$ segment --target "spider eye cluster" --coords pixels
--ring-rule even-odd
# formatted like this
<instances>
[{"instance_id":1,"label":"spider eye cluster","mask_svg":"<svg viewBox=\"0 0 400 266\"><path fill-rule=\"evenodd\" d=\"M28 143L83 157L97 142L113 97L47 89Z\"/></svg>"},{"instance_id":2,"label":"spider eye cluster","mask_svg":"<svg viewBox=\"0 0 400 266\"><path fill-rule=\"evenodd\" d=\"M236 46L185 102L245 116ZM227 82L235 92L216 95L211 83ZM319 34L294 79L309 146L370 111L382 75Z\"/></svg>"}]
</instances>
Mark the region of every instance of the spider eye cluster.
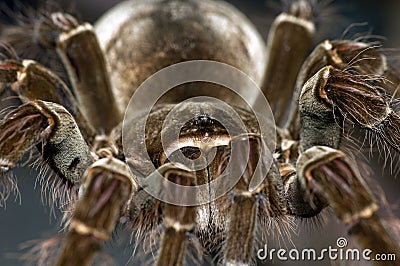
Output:
<instances>
[{"instance_id":1,"label":"spider eye cluster","mask_svg":"<svg viewBox=\"0 0 400 266\"><path fill-rule=\"evenodd\" d=\"M208 114L201 114L189 120L181 127L178 138L165 145L163 144L164 148L160 160L161 164L170 162L173 163L179 163L184 165L189 163L200 164L195 168L199 170L208 166L209 163L213 161L216 155L216 150L220 147L228 148L231 138L225 126Z\"/></svg>"}]
</instances>

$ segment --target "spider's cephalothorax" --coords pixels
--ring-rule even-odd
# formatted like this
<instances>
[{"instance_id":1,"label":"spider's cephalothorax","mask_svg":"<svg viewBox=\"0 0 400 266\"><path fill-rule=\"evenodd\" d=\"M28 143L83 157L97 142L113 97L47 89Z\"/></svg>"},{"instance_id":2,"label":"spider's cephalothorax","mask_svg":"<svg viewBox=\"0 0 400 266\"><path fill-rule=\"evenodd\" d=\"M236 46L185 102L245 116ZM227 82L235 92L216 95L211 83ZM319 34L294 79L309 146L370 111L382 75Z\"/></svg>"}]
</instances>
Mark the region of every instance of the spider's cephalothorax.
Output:
<instances>
[{"instance_id":1,"label":"spider's cephalothorax","mask_svg":"<svg viewBox=\"0 0 400 266\"><path fill-rule=\"evenodd\" d=\"M320 43L306 60L315 30L313 22L317 7L316 0L293 0L285 11L273 22L266 47L252 24L233 7L223 2L207 0L158 0L144 1L132 0L120 4L101 18L94 29L88 24L79 22L69 14L38 12L39 18L3 28L0 37L7 45L0 66L1 95L11 92L17 94L22 103L0 121L0 184L5 196L13 186L10 172L20 161L26 151L37 148L43 160L56 175L47 181L55 192L60 188L51 180L60 180L67 187L73 212L68 219L66 236L55 265L87 265L120 220L128 221L138 243L142 238L162 227L156 265L182 265L188 257L188 243L199 242L207 253L218 254L219 262L225 265L246 265L254 263L258 240L264 240L273 223L284 225L288 217L313 217L330 205L340 221L349 226L349 231L362 247L372 249L372 254L389 253L400 257L399 241L384 225L376 212L379 206L350 155L341 152L344 125L348 124L376 134L382 142L396 152L400 152L400 118L393 108L397 100L392 95L400 82L398 72L389 66L385 56L374 45L351 40L327 41ZM212 60L234 66L249 76L261 89L263 95L253 95L255 105L264 96L270 101L278 127L269 119L262 126L251 104L221 84L195 81L182 84L161 96L148 113L129 114L128 102L139 86L154 73L173 64L191 60ZM43 49L56 51L68 75L68 81L64 81L49 68L36 61L21 59L7 47L18 47L19 40L27 40ZM204 95L220 99L231 107L228 112L222 112L214 102L185 100ZM142 143L146 148L147 156L125 145L127 135L130 141ZM180 193L182 187L195 188L206 186L200 193ZM239 124L243 123L241 134L232 135L230 130ZM162 176L164 182L152 183L155 172ZM264 152L276 138L269 159ZM211 184L221 176L227 179L216 187ZM227 113L236 113L236 120L223 119ZM177 131L176 139L167 139L163 135ZM153 97L158 88L153 86L145 93ZM153 186L163 200L146 190ZM193 116L179 124L180 119L189 113ZM251 88L243 87L239 91L247 95ZM197 204L174 204L175 202L201 202ZM228 183L235 176L239 177L231 187ZM262 182L253 182L260 173ZM213 197L225 188L223 196ZM236 80L234 76L225 76L229 80ZM123 124L121 115L127 110ZM267 128L268 136L259 128ZM139 134L145 125L144 136Z\"/></svg>"}]
</instances>

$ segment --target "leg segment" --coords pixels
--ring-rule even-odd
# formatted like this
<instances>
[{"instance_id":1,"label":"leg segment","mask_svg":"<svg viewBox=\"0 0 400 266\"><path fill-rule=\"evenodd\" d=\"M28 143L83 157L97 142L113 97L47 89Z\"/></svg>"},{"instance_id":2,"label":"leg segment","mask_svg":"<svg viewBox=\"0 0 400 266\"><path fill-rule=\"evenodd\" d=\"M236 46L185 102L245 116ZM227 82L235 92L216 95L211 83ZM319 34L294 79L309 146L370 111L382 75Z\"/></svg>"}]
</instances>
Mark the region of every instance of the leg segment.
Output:
<instances>
[{"instance_id":1,"label":"leg segment","mask_svg":"<svg viewBox=\"0 0 400 266\"><path fill-rule=\"evenodd\" d=\"M77 123L80 130L85 139L91 144L95 134L94 130L83 115L74 97L68 88L60 78L49 70L36 62L31 60L21 60L10 59L0 62L0 78L1 82L7 83L11 84L11 88L19 97L24 102L36 100L41 100L59 104L65 107L72 115Z\"/></svg>"},{"instance_id":2,"label":"leg segment","mask_svg":"<svg viewBox=\"0 0 400 266\"><path fill-rule=\"evenodd\" d=\"M194 231L196 216L196 208L192 206L178 206L167 203L163 203L162 208L164 219L164 231L162 235L160 248L156 264L158 266L168 266L183 265L184 260L184 256L186 252L188 238L188 234ZM167 164L160 168L166 169L160 172L166 179L178 185L185 186L194 186L196 183L196 179L195 175L185 170L181 169L169 164ZM196 197L196 195L189 195L181 194L177 191L165 191L168 200L168 194L172 199L177 197L175 196L180 194L180 197Z\"/></svg>"},{"instance_id":3,"label":"leg segment","mask_svg":"<svg viewBox=\"0 0 400 266\"><path fill-rule=\"evenodd\" d=\"M57 259L56 265L62 266L69 265L89 265L94 255L100 248L101 243L107 240L116 223L121 215L122 210L133 192L138 190L138 184L134 181L126 164L114 158L106 158L98 161L92 165L84 175L80 192L80 198L77 204L69 224L69 230L65 242Z\"/></svg>"},{"instance_id":4,"label":"leg segment","mask_svg":"<svg viewBox=\"0 0 400 266\"><path fill-rule=\"evenodd\" d=\"M365 81L359 76L346 73L331 66L323 68L305 83L300 94L300 100L299 104L302 129L300 133L301 139L301 148L304 150L316 145L322 145L337 148L340 142L340 133L341 129L337 120L335 120L335 115L341 115L340 119L344 119L353 123L366 130L372 131L380 137L390 146L398 152L400 152L400 138L398 133L400 126L400 117L393 109L384 92L380 88ZM339 111L339 114L334 113L335 109Z\"/></svg>"},{"instance_id":5,"label":"leg segment","mask_svg":"<svg viewBox=\"0 0 400 266\"><path fill-rule=\"evenodd\" d=\"M271 27L268 38L267 49L267 65L262 88L263 91L271 105L278 125L282 122L283 116L292 96L297 74L301 66L312 43L312 38L315 32L315 27L312 21L314 14L313 8L309 2L301 0L299 1L293 1L287 13L280 14L275 20Z\"/></svg>"},{"instance_id":6,"label":"leg segment","mask_svg":"<svg viewBox=\"0 0 400 266\"><path fill-rule=\"evenodd\" d=\"M115 101L114 96L111 90L111 84L108 75L105 59L91 25L86 23L79 26L69 15L60 13L53 13L51 17L53 25L59 28L59 35L55 42L56 49L67 70L73 86L74 90L86 116L94 127L99 130L108 133L118 124L121 119L121 114Z\"/></svg>"},{"instance_id":7,"label":"leg segment","mask_svg":"<svg viewBox=\"0 0 400 266\"><path fill-rule=\"evenodd\" d=\"M108 134L111 130L121 119L121 115L111 90L111 85L108 76L105 59L99 45L95 34L90 25L86 23L81 25L77 19L68 14L60 13L35 12L32 16L26 18L22 17L19 26L11 26L6 28L2 34L2 39L14 47L20 47L22 48L38 46L46 51L52 50L57 52L67 71L75 94L82 109L83 113L93 127L103 133Z\"/></svg>"},{"instance_id":8,"label":"leg segment","mask_svg":"<svg viewBox=\"0 0 400 266\"><path fill-rule=\"evenodd\" d=\"M285 127L293 138L298 141L301 127L300 122L300 115L299 107L302 103L301 96L305 90L304 87L307 81L310 85L310 81L316 73L325 67L330 66L339 71L344 75L350 71L354 79L358 79L359 83L363 83L370 87L373 86L383 88L389 93L393 92L399 83L399 78L395 76L393 69L387 63L386 56L380 53L376 46L365 43L348 40L338 40L334 41L326 41L317 46L304 63L297 78L295 90L293 97L290 115ZM385 91L381 90L382 97Z\"/></svg>"},{"instance_id":9,"label":"leg segment","mask_svg":"<svg viewBox=\"0 0 400 266\"><path fill-rule=\"evenodd\" d=\"M108 239L110 234L121 215L122 210L125 215L138 216L142 212L149 211L144 208L154 208L148 205L149 197L141 195L138 185L131 175L125 163L113 158L105 158L94 163L84 176L80 192L80 197L69 225L70 230L55 265L89 265L94 255L101 247L101 243ZM196 207L177 206L166 203L161 203L164 223L164 231L161 238L161 242L156 265L182 265L187 246L188 234L194 230L196 215ZM195 175L169 164L165 164L157 170L168 180L182 186L190 186L195 184ZM182 197L192 197L197 195L182 195ZM165 193L173 193L177 191L165 191ZM155 206L160 206L158 202Z\"/></svg>"},{"instance_id":10,"label":"leg segment","mask_svg":"<svg viewBox=\"0 0 400 266\"><path fill-rule=\"evenodd\" d=\"M263 174L260 165L258 165L261 154L261 140L259 137L250 135L233 139L230 144L236 146L238 151L237 156L231 156L231 159L236 160L232 163L239 168L232 171L242 173L241 177L231 192L232 196L226 232L226 240L224 244L224 257L223 261L224 265L248 265L252 264L255 255L256 229L260 216L268 218L286 214L286 211L282 192L283 188L279 174L276 169L275 165L272 166L263 182L253 190L250 189L251 180L255 176Z\"/></svg>"},{"instance_id":11,"label":"leg segment","mask_svg":"<svg viewBox=\"0 0 400 266\"><path fill-rule=\"evenodd\" d=\"M92 155L74 120L65 108L57 104L41 101L32 101L20 106L5 117L0 123L0 159L1 163L0 168L2 172L6 172L13 168L21 159L24 153L35 145L42 144L41 150L44 158L55 172L61 177L75 184L80 182L84 172L93 161Z\"/></svg>"},{"instance_id":12,"label":"leg segment","mask_svg":"<svg viewBox=\"0 0 400 266\"><path fill-rule=\"evenodd\" d=\"M254 237L256 225L256 221L258 214L258 204L257 195L259 191L253 193L249 191L249 187L251 179L255 173L256 166L260 155L259 150L260 148L258 144L259 139L251 139L244 137L241 139L232 140L232 145L236 145L239 149L241 156L235 156L239 161L233 163L241 167L242 175L232 192L233 196L231 208L229 214L230 219L228 222L224 254L224 265L246 265L250 263L252 259L253 251ZM246 149L241 150L242 145L249 145L250 158L247 158L246 153Z\"/></svg>"},{"instance_id":13,"label":"leg segment","mask_svg":"<svg viewBox=\"0 0 400 266\"><path fill-rule=\"evenodd\" d=\"M398 119L387 100L384 91L368 82L363 75L352 75L345 71L339 70L330 65L321 69L306 82L302 88L299 99L299 108L301 125L300 142L302 153L297 162L297 178L292 178L294 182L287 185L289 193L297 195L304 191L306 195L305 201L309 202L310 206L308 215L314 215L327 205L330 205L341 222L349 226L349 232L356 238L361 246L373 250L373 255L379 253L390 253L398 255L399 247L396 241L384 226L376 213L378 206L370 191L356 168L343 153L337 150L341 140L341 129L337 119L346 119L367 130L379 131L387 144L398 150L397 138ZM295 214L300 211L298 207L304 205L290 202L291 212ZM289 200L296 201L297 196L292 196Z\"/></svg>"},{"instance_id":14,"label":"leg segment","mask_svg":"<svg viewBox=\"0 0 400 266\"><path fill-rule=\"evenodd\" d=\"M299 158L297 165L299 180L303 189L306 191L306 197L313 207L321 201L328 203L333 209L336 215L341 222L349 227L349 233L358 240L359 245L363 248L372 250L371 258L380 253L396 254L397 259L400 255L400 251L399 240L393 238L389 231L385 228L376 212L378 207L371 192L361 177L357 169L347 158L343 153L337 150L322 146L315 146L305 151Z\"/></svg>"}]
</instances>

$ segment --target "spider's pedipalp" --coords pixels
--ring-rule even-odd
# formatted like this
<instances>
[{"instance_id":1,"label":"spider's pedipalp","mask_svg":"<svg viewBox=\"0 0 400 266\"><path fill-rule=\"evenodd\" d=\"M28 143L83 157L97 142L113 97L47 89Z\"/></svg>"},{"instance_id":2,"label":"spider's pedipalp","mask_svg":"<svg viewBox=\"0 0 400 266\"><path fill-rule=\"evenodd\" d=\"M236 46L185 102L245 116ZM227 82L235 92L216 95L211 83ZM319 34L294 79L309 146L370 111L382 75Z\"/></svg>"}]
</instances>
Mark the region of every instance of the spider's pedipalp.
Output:
<instances>
[{"instance_id":1,"label":"spider's pedipalp","mask_svg":"<svg viewBox=\"0 0 400 266\"><path fill-rule=\"evenodd\" d=\"M46 116L41 115L40 111L31 104L27 104L21 106L7 115L0 123L1 135L0 137L1 141L1 154L0 156L2 165L1 168L4 172L11 170L22 158L23 154L34 145L39 143L44 140L47 136L43 134L50 125Z\"/></svg>"},{"instance_id":2,"label":"spider's pedipalp","mask_svg":"<svg viewBox=\"0 0 400 266\"><path fill-rule=\"evenodd\" d=\"M364 130L379 132L384 142L398 150L398 138L399 118L392 108L385 90L375 85L376 79L368 79L365 74L372 69L382 72L386 70L378 67L382 64L370 65L364 65L355 72L350 73L343 69L339 69L343 56L330 58L332 65L323 67L303 85L299 98L299 107L301 127L300 134L300 144L302 153L296 163L298 184L305 193L304 199L317 214L324 206L330 205L340 221L350 227L349 233L354 236L362 247L372 249L373 254L382 253L398 254L399 247L394 238L385 226L383 222L376 212L378 208L378 204L358 171L356 164L351 162L346 155L337 150L341 143L341 124L336 121L350 122Z\"/></svg>"},{"instance_id":3,"label":"spider's pedipalp","mask_svg":"<svg viewBox=\"0 0 400 266\"><path fill-rule=\"evenodd\" d=\"M313 217L320 213L322 209L328 206L328 203L320 199L317 201L310 202L306 200L304 196L305 190L301 185L299 181L298 175L296 174L296 170L294 166L285 165L280 167L281 173L285 187L285 196L287 201L288 207L288 212L293 215L297 217L308 218Z\"/></svg>"},{"instance_id":4,"label":"spider's pedipalp","mask_svg":"<svg viewBox=\"0 0 400 266\"><path fill-rule=\"evenodd\" d=\"M323 201L327 202L333 209L336 215L341 222L349 227L349 233L358 240L358 242L363 248L372 250L372 254L395 254L398 258L400 248L397 240L384 225L376 212L378 208L376 201L371 192L362 178L355 164L350 162L346 155L339 151L325 146L315 146L302 153L298 160L297 165L299 180L302 187L306 192L306 198L310 203L314 202ZM378 260L376 263L380 265Z\"/></svg>"},{"instance_id":5,"label":"spider's pedipalp","mask_svg":"<svg viewBox=\"0 0 400 266\"><path fill-rule=\"evenodd\" d=\"M36 146L38 147L41 152L43 157L54 172L66 182L73 184L79 184L84 172L93 161L88 147L70 113L63 107L57 104L37 100L26 103L20 106L5 117L0 123L0 155L3 172L9 171L18 164L25 152Z\"/></svg>"},{"instance_id":6,"label":"spider's pedipalp","mask_svg":"<svg viewBox=\"0 0 400 266\"><path fill-rule=\"evenodd\" d=\"M111 158L104 158L93 164L86 172L82 180L81 195L75 209L72 217L69 223L69 231L66 238L55 265L89 265L94 255L100 248L100 244L108 239L111 232L114 228L116 223L120 217L124 207L128 200L137 189L137 185L128 168L125 164L117 159Z\"/></svg>"}]
</instances>

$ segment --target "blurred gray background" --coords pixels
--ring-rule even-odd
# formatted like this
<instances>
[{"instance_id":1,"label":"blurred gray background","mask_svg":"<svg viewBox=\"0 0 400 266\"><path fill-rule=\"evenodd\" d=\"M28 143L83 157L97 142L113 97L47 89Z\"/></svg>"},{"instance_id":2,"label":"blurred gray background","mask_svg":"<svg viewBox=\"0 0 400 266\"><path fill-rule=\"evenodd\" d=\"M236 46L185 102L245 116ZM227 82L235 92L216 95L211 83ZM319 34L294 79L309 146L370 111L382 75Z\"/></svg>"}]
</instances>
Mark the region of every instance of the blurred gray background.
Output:
<instances>
[{"instance_id":1,"label":"blurred gray background","mask_svg":"<svg viewBox=\"0 0 400 266\"><path fill-rule=\"evenodd\" d=\"M59 229L60 219L60 213L56 219L50 215L49 208L41 203L40 188L35 183L36 171L24 169L14 172L18 177L22 203L11 198L7 202L6 208L0 209L0 265L10 266L15 265L22 265L21 261L16 260L22 253L20 249L20 244L33 239L47 238L55 235ZM384 0L380 1L370 0L359 0L355 1L337 0L330 5L337 8L336 15L327 28L318 35L316 41L319 42L326 38L338 38L347 26L354 22L368 22L373 34L387 36L385 46L390 47L400 48L400 0ZM310 221L299 221L298 235L292 233L292 240L297 248L307 248L312 247L318 249L326 248L328 245L335 246L337 237L347 237L344 228L338 224L332 214L326 213L326 223L320 224L315 219ZM278 1L230 0L233 4L248 16L252 22L256 24L262 36L266 39L269 27L275 15L279 13L279 6ZM100 15L119 1L115 0L82 0L75 3L68 1L61 1L63 6L73 6L82 19L93 23ZM383 161L375 156L370 162L376 168L375 175L378 181L384 188L390 203L395 204L399 203L399 196L400 180L390 173L390 169L382 167ZM114 257L116 265L124 265L130 257L132 246L129 246L129 234L125 232L120 232L120 240L115 243L106 244L106 250ZM288 263L273 261L272 265L301 265L298 263ZM311 263L305 262L304 265L325 265L325 262ZM38 1L19 1L36 6ZM13 6L15 1L5 1L8 5ZM294 247L286 239L286 244L289 248ZM272 1L276 5L271 5ZM271 248L277 244L272 244Z\"/></svg>"}]
</instances>

